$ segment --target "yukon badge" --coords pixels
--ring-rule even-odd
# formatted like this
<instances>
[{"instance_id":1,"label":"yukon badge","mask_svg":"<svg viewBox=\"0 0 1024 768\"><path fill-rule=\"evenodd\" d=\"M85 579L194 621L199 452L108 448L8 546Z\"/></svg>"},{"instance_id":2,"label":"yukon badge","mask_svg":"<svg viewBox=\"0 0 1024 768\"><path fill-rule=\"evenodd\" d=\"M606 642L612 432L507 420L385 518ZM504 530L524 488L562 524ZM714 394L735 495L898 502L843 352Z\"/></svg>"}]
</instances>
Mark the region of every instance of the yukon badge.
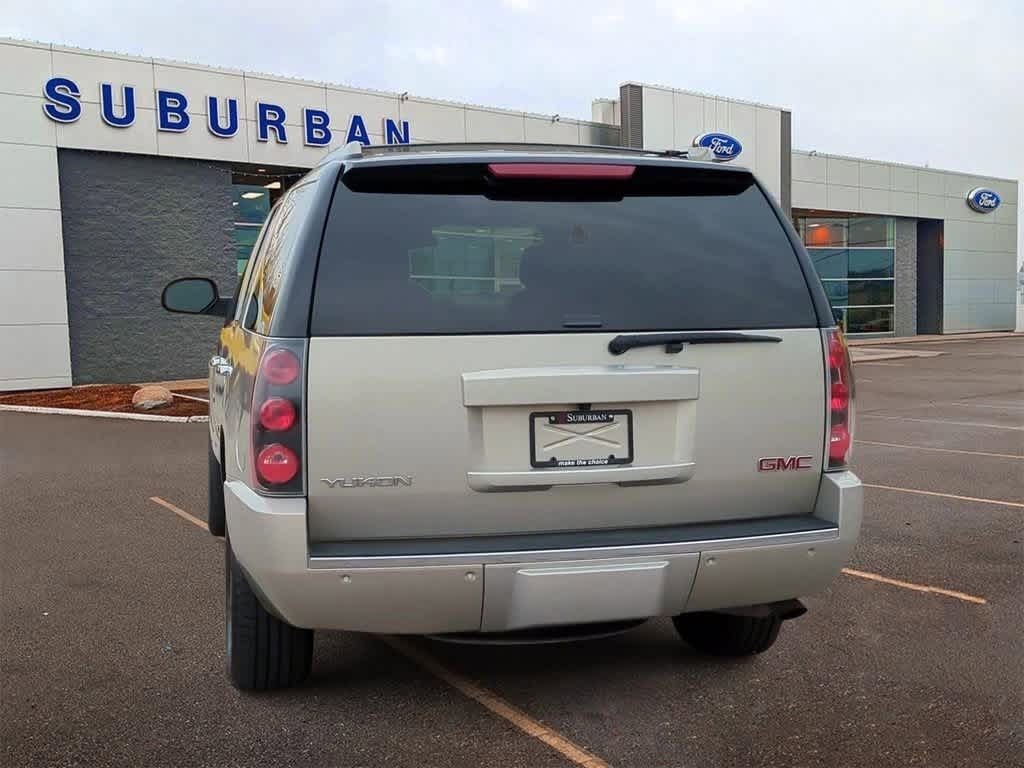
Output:
<instances>
[{"instance_id":1,"label":"yukon badge","mask_svg":"<svg viewBox=\"0 0 1024 768\"><path fill-rule=\"evenodd\" d=\"M810 456L791 456L789 457L766 457L758 459L758 471L764 472L769 471L777 471L800 470L810 469L814 458Z\"/></svg>"},{"instance_id":2,"label":"yukon badge","mask_svg":"<svg viewBox=\"0 0 1024 768\"><path fill-rule=\"evenodd\" d=\"M320 481L326 484L331 488L392 487L407 486L413 485L413 478L409 475L394 475L390 476L375 476L365 477L361 476L343 477L333 479L323 478Z\"/></svg>"}]
</instances>

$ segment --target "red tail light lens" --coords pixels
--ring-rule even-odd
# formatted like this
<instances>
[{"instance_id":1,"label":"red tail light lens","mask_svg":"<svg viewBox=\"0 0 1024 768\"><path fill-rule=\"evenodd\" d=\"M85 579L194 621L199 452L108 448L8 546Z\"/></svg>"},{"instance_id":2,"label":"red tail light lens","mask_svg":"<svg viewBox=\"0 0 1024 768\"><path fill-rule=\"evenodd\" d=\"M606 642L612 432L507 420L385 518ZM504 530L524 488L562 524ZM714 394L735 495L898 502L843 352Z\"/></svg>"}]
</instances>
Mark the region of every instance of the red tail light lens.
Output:
<instances>
[{"instance_id":1,"label":"red tail light lens","mask_svg":"<svg viewBox=\"0 0 1024 768\"><path fill-rule=\"evenodd\" d=\"M279 485L287 483L296 477L299 470L299 460L296 454L289 448L279 443L273 443L262 448L256 458L256 470L261 480L270 485Z\"/></svg>"},{"instance_id":2,"label":"red tail light lens","mask_svg":"<svg viewBox=\"0 0 1024 768\"><path fill-rule=\"evenodd\" d=\"M296 418L295 406L287 399L279 397L271 397L260 406L259 415L260 424L269 431L281 432L289 429L294 425Z\"/></svg>"},{"instance_id":3,"label":"red tail light lens","mask_svg":"<svg viewBox=\"0 0 1024 768\"><path fill-rule=\"evenodd\" d=\"M305 482L303 467L303 412L305 401L303 373L306 356L306 343L304 339L275 339L267 342L261 351L253 383L250 417L250 479L255 491L277 496L299 496L303 494Z\"/></svg>"},{"instance_id":4,"label":"red tail light lens","mask_svg":"<svg viewBox=\"0 0 1024 768\"><path fill-rule=\"evenodd\" d=\"M828 470L846 469L849 462L853 440L853 414L854 392L851 361L845 340L839 328L826 331L827 339L829 378L829 423Z\"/></svg>"},{"instance_id":5,"label":"red tail light lens","mask_svg":"<svg viewBox=\"0 0 1024 768\"><path fill-rule=\"evenodd\" d=\"M495 163L488 165L488 170L496 179L552 179L575 180L629 180L635 172L635 166L585 163Z\"/></svg>"},{"instance_id":6,"label":"red tail light lens","mask_svg":"<svg viewBox=\"0 0 1024 768\"><path fill-rule=\"evenodd\" d=\"M270 384L281 386L291 384L297 380L301 369L300 361L290 350L282 348L276 348L267 353L261 362L260 375Z\"/></svg>"}]
</instances>

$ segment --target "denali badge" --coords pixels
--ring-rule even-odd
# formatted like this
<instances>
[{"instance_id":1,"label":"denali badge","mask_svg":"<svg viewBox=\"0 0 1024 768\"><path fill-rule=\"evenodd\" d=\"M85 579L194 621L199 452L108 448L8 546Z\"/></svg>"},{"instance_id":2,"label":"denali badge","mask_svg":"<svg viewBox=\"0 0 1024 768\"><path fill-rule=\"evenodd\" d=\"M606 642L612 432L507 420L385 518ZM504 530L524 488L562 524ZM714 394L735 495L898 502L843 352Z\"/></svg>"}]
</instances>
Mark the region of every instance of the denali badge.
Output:
<instances>
[{"instance_id":1,"label":"denali badge","mask_svg":"<svg viewBox=\"0 0 1024 768\"><path fill-rule=\"evenodd\" d=\"M343 477L334 479L322 478L321 481L332 488L381 487L411 486L413 482L412 476L406 475L396 475L394 476L375 476L367 477L355 476L348 478Z\"/></svg>"},{"instance_id":2,"label":"denali badge","mask_svg":"<svg viewBox=\"0 0 1024 768\"><path fill-rule=\"evenodd\" d=\"M758 459L758 471L778 471L810 469L813 459L811 456L792 456L788 457L766 457Z\"/></svg>"}]
</instances>

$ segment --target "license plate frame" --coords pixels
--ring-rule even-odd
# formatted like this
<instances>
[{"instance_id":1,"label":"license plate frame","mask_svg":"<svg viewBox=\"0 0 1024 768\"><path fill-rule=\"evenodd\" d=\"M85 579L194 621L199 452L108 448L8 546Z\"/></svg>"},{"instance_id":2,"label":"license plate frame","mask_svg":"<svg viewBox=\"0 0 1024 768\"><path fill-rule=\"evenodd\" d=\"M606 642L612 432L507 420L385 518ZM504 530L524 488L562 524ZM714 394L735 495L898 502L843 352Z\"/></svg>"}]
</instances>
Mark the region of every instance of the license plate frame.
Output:
<instances>
[{"instance_id":1,"label":"license plate frame","mask_svg":"<svg viewBox=\"0 0 1024 768\"><path fill-rule=\"evenodd\" d=\"M538 469L582 469L629 465L634 462L633 412L629 409L608 409L580 410L532 411L529 416L529 455L531 467ZM609 431L601 428L612 425L625 426L624 456L608 445L609 454L605 456L594 456L592 451L583 456L573 454L571 449L561 457L554 455L547 459L538 459L537 424L545 422L563 435L562 439L575 437L570 443L581 441L601 443L610 442L603 435ZM568 429L573 425L593 425L593 429L580 432ZM561 430L557 430L559 425L566 425Z\"/></svg>"}]
</instances>

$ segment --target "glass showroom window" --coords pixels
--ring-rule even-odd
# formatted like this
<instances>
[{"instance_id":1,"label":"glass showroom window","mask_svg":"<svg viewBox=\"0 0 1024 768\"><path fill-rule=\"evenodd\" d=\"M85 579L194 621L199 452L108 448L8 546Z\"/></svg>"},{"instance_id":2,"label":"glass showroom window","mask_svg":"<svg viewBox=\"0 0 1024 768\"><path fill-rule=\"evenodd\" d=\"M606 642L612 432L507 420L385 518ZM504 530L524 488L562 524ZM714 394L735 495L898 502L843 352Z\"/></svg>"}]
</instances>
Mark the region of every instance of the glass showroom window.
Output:
<instances>
[{"instance_id":1,"label":"glass showroom window","mask_svg":"<svg viewBox=\"0 0 1024 768\"><path fill-rule=\"evenodd\" d=\"M797 227L817 270L833 308L841 314L841 326L849 334L892 334L894 330L894 219L886 217L854 216L808 216L797 216Z\"/></svg>"},{"instance_id":2,"label":"glass showroom window","mask_svg":"<svg viewBox=\"0 0 1024 768\"><path fill-rule=\"evenodd\" d=\"M241 275L250 256L261 227L269 212L271 204L270 191L262 186L248 184L236 183L232 185L232 206L234 222L233 231L237 272Z\"/></svg>"}]
</instances>

